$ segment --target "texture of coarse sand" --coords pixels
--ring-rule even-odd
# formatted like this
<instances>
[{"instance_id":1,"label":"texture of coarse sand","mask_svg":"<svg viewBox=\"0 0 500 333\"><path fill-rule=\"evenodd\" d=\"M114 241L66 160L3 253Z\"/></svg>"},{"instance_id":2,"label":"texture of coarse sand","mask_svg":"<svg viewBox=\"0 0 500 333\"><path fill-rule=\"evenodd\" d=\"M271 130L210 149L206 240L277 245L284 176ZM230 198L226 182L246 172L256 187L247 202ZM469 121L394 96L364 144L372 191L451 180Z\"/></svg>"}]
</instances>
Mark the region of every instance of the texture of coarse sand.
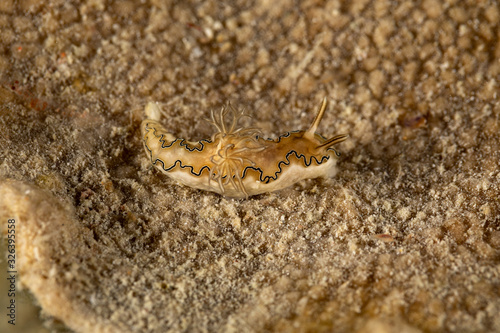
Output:
<instances>
[{"instance_id":1,"label":"texture of coarse sand","mask_svg":"<svg viewBox=\"0 0 500 333\"><path fill-rule=\"evenodd\" d=\"M32 301L41 307L41 318L50 330L85 332L500 332L500 5L498 1L422 0L280 1L69 1L1 0L0 5L0 221L5 245L9 219L15 219L17 289L31 296L18 299L19 323L30 320L20 313ZM140 130L144 106L149 100L163 103L165 125L175 136L192 140L208 139L214 130L204 118L229 101L252 115L244 124L259 127L267 137L307 128L324 96L330 103L318 132L327 137L348 132L349 139L335 147L341 152L336 178L305 180L281 191L237 200L179 185L151 166L141 145ZM21 329L9 326L2 314L0 331ZM0 295L2 310L9 297Z\"/></svg>"}]
</instances>

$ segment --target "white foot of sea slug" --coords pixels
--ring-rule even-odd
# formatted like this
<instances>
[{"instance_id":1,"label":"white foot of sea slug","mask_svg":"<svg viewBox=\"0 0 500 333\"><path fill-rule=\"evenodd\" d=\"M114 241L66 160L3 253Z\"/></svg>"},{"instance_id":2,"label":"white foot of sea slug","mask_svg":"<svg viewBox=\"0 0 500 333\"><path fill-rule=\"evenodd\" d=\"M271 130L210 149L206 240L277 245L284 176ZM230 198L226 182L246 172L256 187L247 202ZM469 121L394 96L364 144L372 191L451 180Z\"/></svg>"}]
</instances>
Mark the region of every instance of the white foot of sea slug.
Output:
<instances>
[{"instance_id":1,"label":"white foot of sea slug","mask_svg":"<svg viewBox=\"0 0 500 333\"><path fill-rule=\"evenodd\" d=\"M177 138L167 131L159 122L161 111L156 103L148 103L145 110L147 117L141 124L142 138L146 153L153 165L172 178L187 186L208 191L235 198L246 198L252 195L283 189L301 180L320 177L333 177L336 172L336 158L340 155L331 147L345 140L349 135L343 134L327 139L315 132L325 111L327 103L326 97L323 101L316 117L307 131L294 131L285 133L274 140L261 138L259 129L237 127L239 119L243 116L242 112L235 110L232 106L224 107L217 116L212 112L211 122L218 130L210 139L192 142ZM226 125L225 118L231 110L232 118L230 125Z\"/></svg>"}]
</instances>

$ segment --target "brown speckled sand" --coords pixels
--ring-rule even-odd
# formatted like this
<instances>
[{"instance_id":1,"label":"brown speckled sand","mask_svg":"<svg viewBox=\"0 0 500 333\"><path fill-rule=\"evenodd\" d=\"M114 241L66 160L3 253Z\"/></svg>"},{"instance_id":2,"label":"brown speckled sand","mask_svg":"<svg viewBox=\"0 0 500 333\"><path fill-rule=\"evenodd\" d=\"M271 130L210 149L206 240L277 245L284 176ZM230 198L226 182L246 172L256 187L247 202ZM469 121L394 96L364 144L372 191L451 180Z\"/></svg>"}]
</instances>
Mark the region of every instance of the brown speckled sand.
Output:
<instances>
[{"instance_id":1,"label":"brown speckled sand","mask_svg":"<svg viewBox=\"0 0 500 333\"><path fill-rule=\"evenodd\" d=\"M75 332L411 332L428 331L500 332L500 101L500 4L496 1L270 1L221 3L217 1L89 1L82 3L1 0L0 5L0 219L4 232L9 217L17 220L19 287L29 291L41 307L48 326L57 329L59 321ZM208 138L213 130L204 118L229 100L251 113L253 123L270 136L307 127L324 95L331 101L319 131L326 136L349 132L349 140L337 146L341 153L338 176L327 180L306 180L280 192L259 195L246 200L234 200L180 186L150 166L141 146L139 126L146 101L161 101L167 114L166 126L177 136L193 140Z\"/></svg>"}]
</instances>

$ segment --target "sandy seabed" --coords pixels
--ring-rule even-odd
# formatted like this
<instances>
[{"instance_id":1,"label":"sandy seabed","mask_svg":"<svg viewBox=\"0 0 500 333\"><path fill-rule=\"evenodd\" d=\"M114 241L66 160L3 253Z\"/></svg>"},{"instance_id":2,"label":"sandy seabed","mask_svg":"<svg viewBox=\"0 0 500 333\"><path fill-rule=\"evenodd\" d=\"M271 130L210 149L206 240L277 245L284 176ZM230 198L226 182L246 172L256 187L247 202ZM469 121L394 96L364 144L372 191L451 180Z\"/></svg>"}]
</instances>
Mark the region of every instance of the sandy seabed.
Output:
<instances>
[{"instance_id":1,"label":"sandy seabed","mask_svg":"<svg viewBox=\"0 0 500 333\"><path fill-rule=\"evenodd\" d=\"M213 1L65 1L3 0L0 6L0 224L6 237L9 218L16 220L17 290L25 292L19 299L18 326L13 328L1 319L0 330L20 331L29 320L30 299L41 308L41 318L48 330L88 332L500 332L500 99L500 4L496 1L235 1L230 4ZM146 101L163 102L167 127L176 136L193 140L209 138L214 129L203 119L229 101L248 110L252 123L271 138L290 130L305 129L312 120L317 106L325 95L330 103L318 132L328 137L349 132L349 140L337 146L341 153L336 178L302 181L282 191L236 200L182 186L151 167L141 146L140 126ZM9 301L2 286L1 309Z\"/></svg>"}]
</instances>

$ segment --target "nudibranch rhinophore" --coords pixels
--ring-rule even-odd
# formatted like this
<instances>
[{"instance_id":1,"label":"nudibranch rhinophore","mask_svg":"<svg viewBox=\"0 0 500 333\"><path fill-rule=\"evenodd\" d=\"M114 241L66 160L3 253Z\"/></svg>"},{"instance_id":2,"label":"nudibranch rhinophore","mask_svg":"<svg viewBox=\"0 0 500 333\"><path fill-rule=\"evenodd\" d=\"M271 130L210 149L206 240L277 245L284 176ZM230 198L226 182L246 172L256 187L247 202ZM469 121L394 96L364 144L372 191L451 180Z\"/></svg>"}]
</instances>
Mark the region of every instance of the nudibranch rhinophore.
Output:
<instances>
[{"instance_id":1,"label":"nudibranch rhinophore","mask_svg":"<svg viewBox=\"0 0 500 333\"><path fill-rule=\"evenodd\" d=\"M333 177L336 172L336 161L339 154L332 146L347 139L347 134L336 135L328 139L315 133L327 106L327 101L325 97L313 122L308 130L287 132L274 140L261 138L259 129L238 127L239 119L244 116L243 112L235 109L229 104L216 115L212 112L210 122L217 128L217 132L209 139L193 142L178 138L168 132L160 122L161 111L159 105L150 101L144 109L147 117L141 124L142 139L146 153L152 164L167 175L185 185L195 188L218 193L232 198L244 198L266 192L276 191L287 187L301 180L320 177ZM225 119L230 110L232 118L230 122Z\"/></svg>"}]
</instances>

